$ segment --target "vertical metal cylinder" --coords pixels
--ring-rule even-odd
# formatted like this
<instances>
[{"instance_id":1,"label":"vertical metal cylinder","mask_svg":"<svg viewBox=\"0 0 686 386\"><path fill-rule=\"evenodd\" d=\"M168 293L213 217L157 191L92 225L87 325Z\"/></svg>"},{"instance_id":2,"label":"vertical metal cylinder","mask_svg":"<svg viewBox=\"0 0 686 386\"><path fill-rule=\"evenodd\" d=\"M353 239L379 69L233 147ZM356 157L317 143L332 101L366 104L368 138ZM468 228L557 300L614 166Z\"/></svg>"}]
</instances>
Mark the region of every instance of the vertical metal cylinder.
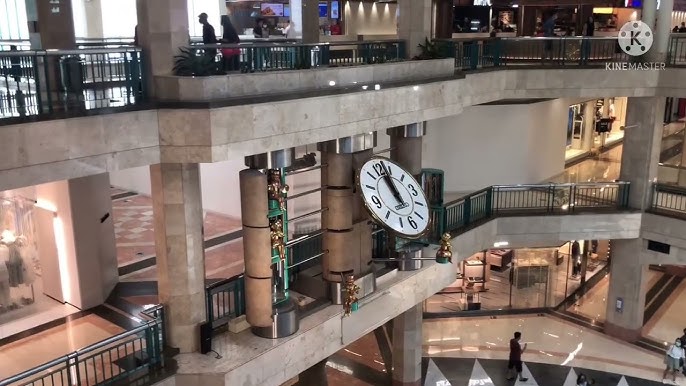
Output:
<instances>
[{"instance_id":1,"label":"vertical metal cylinder","mask_svg":"<svg viewBox=\"0 0 686 386\"><path fill-rule=\"evenodd\" d=\"M267 176L259 171L252 169L246 169L239 173L241 200L241 208L244 237L243 238L245 273L246 299L246 317L249 324L254 327L267 327L272 325L272 295L271 246L268 213L268 201Z\"/></svg>"}]
</instances>

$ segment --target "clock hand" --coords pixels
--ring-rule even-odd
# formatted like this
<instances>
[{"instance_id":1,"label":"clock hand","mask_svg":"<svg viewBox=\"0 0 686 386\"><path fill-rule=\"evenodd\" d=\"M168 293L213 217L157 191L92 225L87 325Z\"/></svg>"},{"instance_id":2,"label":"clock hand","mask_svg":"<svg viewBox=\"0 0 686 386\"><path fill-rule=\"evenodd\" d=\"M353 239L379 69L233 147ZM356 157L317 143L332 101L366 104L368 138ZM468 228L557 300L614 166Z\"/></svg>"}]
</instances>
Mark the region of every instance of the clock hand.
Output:
<instances>
[{"instance_id":1,"label":"clock hand","mask_svg":"<svg viewBox=\"0 0 686 386\"><path fill-rule=\"evenodd\" d=\"M384 170L384 179L388 185L394 196L398 201L398 202L402 204L404 202L401 195L394 182L390 175L389 171L383 161L380 161L381 165Z\"/></svg>"}]
</instances>

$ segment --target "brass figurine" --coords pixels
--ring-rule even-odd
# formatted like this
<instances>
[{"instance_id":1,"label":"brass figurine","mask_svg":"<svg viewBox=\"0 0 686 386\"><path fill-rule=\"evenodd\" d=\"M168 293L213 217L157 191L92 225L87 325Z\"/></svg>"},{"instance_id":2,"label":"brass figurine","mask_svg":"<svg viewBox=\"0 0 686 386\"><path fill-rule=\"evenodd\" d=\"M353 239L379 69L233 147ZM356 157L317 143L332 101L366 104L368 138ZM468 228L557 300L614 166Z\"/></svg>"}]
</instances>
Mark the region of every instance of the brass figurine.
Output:
<instances>
[{"instance_id":1,"label":"brass figurine","mask_svg":"<svg viewBox=\"0 0 686 386\"><path fill-rule=\"evenodd\" d=\"M349 316L356 306L356 304L358 301L357 294L359 293L360 287L355 284L353 275L349 275L346 279L345 286L345 298L343 306L344 308L344 316Z\"/></svg>"},{"instance_id":2,"label":"brass figurine","mask_svg":"<svg viewBox=\"0 0 686 386\"><path fill-rule=\"evenodd\" d=\"M450 242L451 238L450 233L444 233L441 238L439 250L436 253L436 261L439 263L452 263L452 247Z\"/></svg>"},{"instance_id":3,"label":"brass figurine","mask_svg":"<svg viewBox=\"0 0 686 386\"><path fill-rule=\"evenodd\" d=\"M278 219L271 224L270 229L271 245L272 249L277 251L281 260L284 261L286 256L286 249L284 241L283 223L281 219Z\"/></svg>"},{"instance_id":4,"label":"brass figurine","mask_svg":"<svg viewBox=\"0 0 686 386\"><path fill-rule=\"evenodd\" d=\"M286 183L282 185L280 172L277 170L273 170L269 172L269 183L268 187L269 199L276 200L278 201L280 210L286 210L286 195L289 191L289 187Z\"/></svg>"}]
</instances>

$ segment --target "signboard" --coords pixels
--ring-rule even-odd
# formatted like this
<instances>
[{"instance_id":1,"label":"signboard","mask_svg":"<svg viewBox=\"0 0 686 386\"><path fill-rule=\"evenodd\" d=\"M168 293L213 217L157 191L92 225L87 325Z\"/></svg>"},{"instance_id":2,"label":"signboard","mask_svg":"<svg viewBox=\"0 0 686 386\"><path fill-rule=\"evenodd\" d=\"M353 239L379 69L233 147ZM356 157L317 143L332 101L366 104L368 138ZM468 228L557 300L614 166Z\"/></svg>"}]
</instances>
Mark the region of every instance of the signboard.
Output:
<instances>
[{"instance_id":1,"label":"signboard","mask_svg":"<svg viewBox=\"0 0 686 386\"><path fill-rule=\"evenodd\" d=\"M334 19L339 19L339 1L332 1L331 4L331 18Z\"/></svg>"},{"instance_id":2,"label":"signboard","mask_svg":"<svg viewBox=\"0 0 686 386\"><path fill-rule=\"evenodd\" d=\"M324 2L320 2L319 5L319 17L322 18L327 18L328 16L328 3Z\"/></svg>"},{"instance_id":3,"label":"signboard","mask_svg":"<svg viewBox=\"0 0 686 386\"><path fill-rule=\"evenodd\" d=\"M261 6L261 13L260 11L261 16L270 17L280 17L284 16L284 5L276 3L262 3Z\"/></svg>"}]
</instances>

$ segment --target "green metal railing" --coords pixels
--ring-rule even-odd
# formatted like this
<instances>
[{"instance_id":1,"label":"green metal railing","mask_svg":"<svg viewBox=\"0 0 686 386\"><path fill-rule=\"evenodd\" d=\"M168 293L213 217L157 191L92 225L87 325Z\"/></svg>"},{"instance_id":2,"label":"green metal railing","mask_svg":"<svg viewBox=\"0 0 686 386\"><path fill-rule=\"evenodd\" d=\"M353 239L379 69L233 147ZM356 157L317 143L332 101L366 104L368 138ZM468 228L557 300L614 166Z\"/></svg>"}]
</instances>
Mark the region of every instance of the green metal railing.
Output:
<instances>
[{"instance_id":1,"label":"green metal railing","mask_svg":"<svg viewBox=\"0 0 686 386\"><path fill-rule=\"evenodd\" d=\"M433 208L434 227L431 231L431 242L437 242L439 236L445 232L459 232L493 217L513 215L567 214L583 211L598 211L619 210L628 208L629 184L624 182L614 182L612 183L560 184L516 185L512 186L493 186L449 202L440 207Z\"/></svg>"},{"instance_id":2,"label":"green metal railing","mask_svg":"<svg viewBox=\"0 0 686 386\"><path fill-rule=\"evenodd\" d=\"M208 322L215 328L228 324L229 320L245 314L245 292L244 275L242 274L237 276L214 283L206 287L205 293L207 318Z\"/></svg>"},{"instance_id":3,"label":"green metal railing","mask_svg":"<svg viewBox=\"0 0 686 386\"><path fill-rule=\"evenodd\" d=\"M0 386L20 385L25 386L94 386L114 384L120 382L129 384L139 378L147 374L150 369L164 366L164 310L160 305L144 311L143 315L148 321L140 326L41 365L6 379L0 381Z\"/></svg>"},{"instance_id":4,"label":"green metal railing","mask_svg":"<svg viewBox=\"0 0 686 386\"><path fill-rule=\"evenodd\" d=\"M220 72L241 72L245 73L267 71L296 70L309 69L319 67L347 66L384 63L388 62L403 61L406 57L405 42L400 40L381 41L343 42L330 43L309 44L281 42L277 43L227 44L207 45L194 45L190 47L199 56L205 55L213 57L219 68Z\"/></svg>"},{"instance_id":5,"label":"green metal railing","mask_svg":"<svg viewBox=\"0 0 686 386\"><path fill-rule=\"evenodd\" d=\"M686 217L686 187L662 184L654 184L653 189L651 211L657 213L680 217Z\"/></svg>"},{"instance_id":6,"label":"green metal railing","mask_svg":"<svg viewBox=\"0 0 686 386\"><path fill-rule=\"evenodd\" d=\"M561 66L590 66L597 65L602 66L608 63L629 63L640 59L626 54L619 48L617 37L570 37L533 37L454 39L436 40L447 57L455 57L455 68L466 71L501 66L531 64ZM686 66L686 34L671 34L669 42L669 53L666 65L674 67Z\"/></svg>"},{"instance_id":7,"label":"green metal railing","mask_svg":"<svg viewBox=\"0 0 686 386\"><path fill-rule=\"evenodd\" d=\"M88 110L123 107L142 102L144 95L144 86L142 66L142 54L139 48L129 48L33 51L0 51L0 118L25 117L37 116L61 112L78 115Z\"/></svg>"}]
</instances>

